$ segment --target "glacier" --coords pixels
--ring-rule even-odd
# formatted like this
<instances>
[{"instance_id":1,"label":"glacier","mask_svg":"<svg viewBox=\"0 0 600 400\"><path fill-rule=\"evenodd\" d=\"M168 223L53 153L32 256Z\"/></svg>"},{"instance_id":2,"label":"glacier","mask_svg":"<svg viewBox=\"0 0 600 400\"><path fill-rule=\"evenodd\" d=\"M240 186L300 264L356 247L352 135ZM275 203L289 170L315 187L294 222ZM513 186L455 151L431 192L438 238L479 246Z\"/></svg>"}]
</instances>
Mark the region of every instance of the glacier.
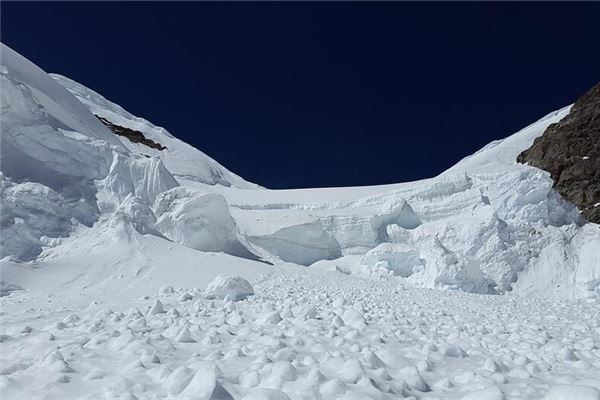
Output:
<instances>
[{"instance_id":1,"label":"glacier","mask_svg":"<svg viewBox=\"0 0 600 400\"><path fill-rule=\"evenodd\" d=\"M91 90L61 75L49 75L3 45L2 170L3 226L8 234L3 236L2 255L30 261L59 244L79 223L93 229L114 213L129 214L128 220L143 234L154 234L196 250L222 252L275 264L291 263L310 267L315 262L369 254L358 262L358 269L387 265L391 273L419 287L453 289L484 293L522 293L560 297L597 297L600 262L585 243L599 239L597 226L585 222L574 208L552 190L552 182L546 172L514 162L518 153L532 144L548 125L568 115L569 107L558 110L505 139L490 144L437 177L415 182L369 187L288 190L269 190L247 182L199 151L172 136L169 132L133 115ZM163 151L114 135L95 116L103 117L115 124L142 132L146 137L167 147ZM398 245L410 246L410 256L404 260ZM556 277L542 280L534 278L539 273Z\"/></svg>"},{"instance_id":2,"label":"glacier","mask_svg":"<svg viewBox=\"0 0 600 400\"><path fill-rule=\"evenodd\" d=\"M246 181L205 154L144 119L131 114L94 91L63 76L47 73L2 43L0 55L0 197L1 201L0 276L1 325L0 392L11 398L64 398L64 385L76 381L75 398L188 398L199 392L205 398L360 399L423 398L541 398L557 377L566 388L549 390L547 399L562 390L600 399L599 367L600 227L583 219L576 208L553 191L549 173L514 161L549 126L569 114L570 106L560 109L506 138L494 142L433 178L390 185L312 189L271 190ZM98 117L132 130L165 147L159 150L114 134ZM140 385L133 385L110 374L111 365L123 365L123 374ZM109 381L104 397L96 397L95 380ZM26 390L23 385L48 370L48 376ZM97 368L84 360L105 357Z\"/></svg>"}]
</instances>

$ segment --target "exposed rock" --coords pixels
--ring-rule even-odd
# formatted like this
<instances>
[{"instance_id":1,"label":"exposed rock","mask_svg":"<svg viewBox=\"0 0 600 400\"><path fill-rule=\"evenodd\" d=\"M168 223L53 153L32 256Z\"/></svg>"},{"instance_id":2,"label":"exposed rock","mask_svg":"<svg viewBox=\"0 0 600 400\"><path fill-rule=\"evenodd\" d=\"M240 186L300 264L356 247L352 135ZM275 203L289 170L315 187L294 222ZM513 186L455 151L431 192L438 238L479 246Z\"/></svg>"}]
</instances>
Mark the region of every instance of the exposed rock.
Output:
<instances>
[{"instance_id":1,"label":"exposed rock","mask_svg":"<svg viewBox=\"0 0 600 400\"><path fill-rule=\"evenodd\" d=\"M125 137L130 141L134 143L139 143L148 146L148 147L157 149L161 151L168 148L150 139L146 138L142 132L124 127L117 125L105 118L97 115L95 116L114 133L117 135Z\"/></svg>"},{"instance_id":2,"label":"exposed rock","mask_svg":"<svg viewBox=\"0 0 600 400\"><path fill-rule=\"evenodd\" d=\"M554 182L554 187L562 196L576 205L586 219L592 222L600 223L600 83L598 83L578 100L573 106L569 114L559 122L551 125L547 128L543 135L535 139L533 145L518 156L517 161L521 163L525 163L550 172Z\"/></svg>"}]
</instances>

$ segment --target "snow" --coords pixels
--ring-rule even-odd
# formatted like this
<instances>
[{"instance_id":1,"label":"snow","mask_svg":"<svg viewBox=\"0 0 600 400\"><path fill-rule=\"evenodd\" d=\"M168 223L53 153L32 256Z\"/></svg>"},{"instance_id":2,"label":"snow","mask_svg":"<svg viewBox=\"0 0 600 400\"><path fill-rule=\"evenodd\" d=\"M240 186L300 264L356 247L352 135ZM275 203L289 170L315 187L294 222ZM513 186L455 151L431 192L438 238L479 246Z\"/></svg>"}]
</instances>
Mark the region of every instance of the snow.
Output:
<instances>
[{"instance_id":1,"label":"snow","mask_svg":"<svg viewBox=\"0 0 600 400\"><path fill-rule=\"evenodd\" d=\"M508 167L514 167L517 157L522 151L531 147L535 138L539 137L550 124L558 122L569 113L571 106L566 106L545 116L534 123L524 128L517 133L504 139L493 141L474 154L465 158L442 174L454 174L464 172L471 172L475 170L482 172L497 172Z\"/></svg>"},{"instance_id":2,"label":"snow","mask_svg":"<svg viewBox=\"0 0 600 400\"><path fill-rule=\"evenodd\" d=\"M571 385L559 385L552 387L544 397L543 400L568 400L572 399L585 400L596 400L600 399L600 390L594 387L587 386Z\"/></svg>"},{"instance_id":3,"label":"snow","mask_svg":"<svg viewBox=\"0 0 600 400\"><path fill-rule=\"evenodd\" d=\"M285 396L291 399L322 398L391 399L412 396L429 399L516 399L597 398L599 369L600 317L597 305L580 300L559 301L470 294L456 291L433 291L387 281L377 281L334 272L306 272L306 268L274 268L267 276L251 278L255 295L237 303L224 299L206 299L202 290L175 286L171 293L140 285L127 296L94 294L95 303L76 298L67 303L56 290L38 298L37 292L17 292L3 298L2 326L6 328L0 354L4 398L61 398L68 394L78 398L124 397L146 399L168 397L187 398L195 393L229 396L234 399ZM163 313L151 313L158 300L163 306ZM192 300L180 301L182 293L192 293ZM563 356L567 346L577 357ZM558 385L569 385L567 389L554 388ZM68 285L63 290L76 294ZM267 318L275 312L280 318Z\"/></svg>"},{"instance_id":4,"label":"snow","mask_svg":"<svg viewBox=\"0 0 600 400\"><path fill-rule=\"evenodd\" d=\"M2 89L0 288L0 391L3 398L258 399L563 399L598 399L600 387L600 226L583 221L575 208L553 191L549 174L513 161L547 126L569 113L566 106L504 140L494 142L433 179L391 185L347 188L268 190L244 181L204 154L81 85L58 75L51 77L4 45L0 50ZM138 131L168 148L161 151L116 138L93 114Z\"/></svg>"},{"instance_id":5,"label":"snow","mask_svg":"<svg viewBox=\"0 0 600 400\"><path fill-rule=\"evenodd\" d=\"M106 128L68 91L40 69L3 44L1 50L3 72L0 76L2 89L1 138L3 228L12 233L2 240L2 256L10 255L25 260L32 260L41 253L43 247L69 235L77 224L90 226L106 212L114 211L126 196L135 195L147 202L152 201L157 194L178 185L176 181L157 158L148 158L131 154L111 131Z\"/></svg>"},{"instance_id":6,"label":"snow","mask_svg":"<svg viewBox=\"0 0 600 400\"><path fill-rule=\"evenodd\" d=\"M404 277L408 277L414 273L417 273L424 269L424 261L419 257L418 253L414 247L403 243L383 243L368 251L361 260L361 264L366 266L375 267L379 264L384 268L388 268L396 275Z\"/></svg>"},{"instance_id":7,"label":"snow","mask_svg":"<svg viewBox=\"0 0 600 400\"><path fill-rule=\"evenodd\" d=\"M156 218L155 227L168 238L176 242L197 250L206 251L223 251L237 246L241 247L236 238L236 228L235 223L229 212L227 204L222 196L214 193L198 192L182 187L178 187L162 192L153 203L152 210Z\"/></svg>"},{"instance_id":8,"label":"snow","mask_svg":"<svg viewBox=\"0 0 600 400\"><path fill-rule=\"evenodd\" d=\"M99 121L67 90L48 76L44 71L1 42L1 57L2 69L0 73L2 77L3 107L3 119L11 117L22 118L28 114L37 114L36 107L31 107L31 101L35 102L62 125L68 127L72 130L93 138L103 140L113 145L122 146L119 140ZM14 86L18 86L18 91L24 92L22 96L15 93Z\"/></svg>"},{"instance_id":9,"label":"snow","mask_svg":"<svg viewBox=\"0 0 600 400\"><path fill-rule=\"evenodd\" d=\"M84 105L94 114L105 118L117 125L142 132L146 137L168 148L161 151L139 144L133 143L123 137L122 144L135 153L159 157L167 168L179 182L191 184L200 183L212 185L222 185L243 188L259 188L259 186L248 182L231 172L203 153L184 142L176 138L165 129L154 125L145 119L134 116L118 105L106 99L101 95L86 87L63 76L56 74L50 74L53 79L67 89ZM197 132L196 135L202 135L202 132ZM168 101L167 98L160 101Z\"/></svg>"},{"instance_id":10,"label":"snow","mask_svg":"<svg viewBox=\"0 0 600 400\"><path fill-rule=\"evenodd\" d=\"M219 275L206 287L205 294L206 298L211 299L223 299L226 301L235 301L242 300L254 294L254 291L250 283L246 280L238 276Z\"/></svg>"},{"instance_id":11,"label":"snow","mask_svg":"<svg viewBox=\"0 0 600 400\"><path fill-rule=\"evenodd\" d=\"M469 393L461 397L461 400L504 400L505 398L504 394L500 390L495 384L484 389L483 389Z\"/></svg>"}]
</instances>

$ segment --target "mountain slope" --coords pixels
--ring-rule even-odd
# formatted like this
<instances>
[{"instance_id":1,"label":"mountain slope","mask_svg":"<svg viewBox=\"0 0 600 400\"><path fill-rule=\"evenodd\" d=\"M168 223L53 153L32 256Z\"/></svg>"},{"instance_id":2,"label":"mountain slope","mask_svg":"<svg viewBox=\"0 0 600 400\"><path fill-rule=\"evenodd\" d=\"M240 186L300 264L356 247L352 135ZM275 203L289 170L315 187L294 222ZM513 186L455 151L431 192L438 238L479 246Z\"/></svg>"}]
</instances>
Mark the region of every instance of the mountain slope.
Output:
<instances>
[{"instance_id":1,"label":"mountain slope","mask_svg":"<svg viewBox=\"0 0 600 400\"><path fill-rule=\"evenodd\" d=\"M600 399L600 226L583 221L576 208L553 191L550 173L516 162L515 157L549 126L569 114L565 107L501 141L497 141L433 179L383 186L272 191L247 183L201 153L144 120L135 117L86 88L62 77L52 77L4 46L0 49L1 115L0 352L0 397L10 399L120 399L291 400L498 399L511 400ZM94 114L111 120L110 131ZM245 299L233 295L241 284ZM65 84L76 97L57 84Z\"/></svg>"},{"instance_id":2,"label":"mountain slope","mask_svg":"<svg viewBox=\"0 0 600 400\"><path fill-rule=\"evenodd\" d=\"M536 139L533 145L522 152L518 157L519 162L526 163L550 172L554 182L554 187L563 197L576 204L586 218L591 222L600 223L600 83L598 83L578 100L573 106L569 115L557 123L550 125L543 134Z\"/></svg>"},{"instance_id":3,"label":"mountain slope","mask_svg":"<svg viewBox=\"0 0 600 400\"><path fill-rule=\"evenodd\" d=\"M541 170L516 163L516 156L549 126L569 114L569 106L555 112L509 137L493 143L433 179L385 186L271 191L259 188L236 176L199 151L173 137L169 132L133 115L85 87L56 74L51 78L38 70L38 79L64 84L82 103L64 93L76 105L62 111L42 103L28 105L14 111L17 94L5 98L10 107L3 111L3 127L10 133L2 140L13 155L20 151L32 159L30 163L3 163L5 210L2 226L13 235L4 235L3 253L27 260L58 254L67 255L76 241L62 240L80 228L71 220L95 230L105 230L121 221L140 234L160 237L200 251L222 251L249 259L259 258L277 265L311 265L329 261L348 272L377 279L401 279L415 286L485 293L504 293L513 291L552 297L596 297L600 272L600 260L593 254L594 242L599 237L597 226L584 226L575 208L554 193L550 176ZM89 122L99 132L76 126L96 138L105 135L106 141L88 142L93 138L43 125L28 136L20 134L24 126L31 126L30 110L43 110L42 115L67 114ZM139 135L153 142L135 143L122 136L121 142L92 115L97 114L131 135ZM44 151L39 151L22 137L40 144L38 132L55 135L43 142ZM16 94L28 82L14 84ZM21 75L5 73L5 80ZM551 278L538 280L540 273Z\"/></svg>"},{"instance_id":4,"label":"mountain slope","mask_svg":"<svg viewBox=\"0 0 600 400\"><path fill-rule=\"evenodd\" d=\"M230 186L242 188L258 188L259 186L244 180L228 170L200 151L173 136L165 129L154 125L142 118L136 117L126 111L121 107L111 102L95 92L61 75L51 74L54 79L66 88L86 106L92 113L105 119L110 122L119 126L142 132L149 139L166 147L163 151L123 139L123 144L133 152L160 157L162 161L180 183L218 185Z\"/></svg>"}]
</instances>

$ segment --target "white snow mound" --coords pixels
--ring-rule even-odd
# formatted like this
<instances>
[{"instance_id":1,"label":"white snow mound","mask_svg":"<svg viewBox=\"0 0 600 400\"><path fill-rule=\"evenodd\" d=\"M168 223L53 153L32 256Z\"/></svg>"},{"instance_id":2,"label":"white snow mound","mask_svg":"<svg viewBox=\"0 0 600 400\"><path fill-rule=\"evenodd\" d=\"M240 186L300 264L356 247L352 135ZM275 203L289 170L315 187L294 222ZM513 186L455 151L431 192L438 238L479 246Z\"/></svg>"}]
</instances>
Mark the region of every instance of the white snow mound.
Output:
<instances>
[{"instance_id":1,"label":"white snow mound","mask_svg":"<svg viewBox=\"0 0 600 400\"><path fill-rule=\"evenodd\" d=\"M238 276L219 275L208 285L205 291L205 297L209 299L221 299L233 301L237 301L242 300L254 294L254 290L251 284L243 278Z\"/></svg>"}]
</instances>

